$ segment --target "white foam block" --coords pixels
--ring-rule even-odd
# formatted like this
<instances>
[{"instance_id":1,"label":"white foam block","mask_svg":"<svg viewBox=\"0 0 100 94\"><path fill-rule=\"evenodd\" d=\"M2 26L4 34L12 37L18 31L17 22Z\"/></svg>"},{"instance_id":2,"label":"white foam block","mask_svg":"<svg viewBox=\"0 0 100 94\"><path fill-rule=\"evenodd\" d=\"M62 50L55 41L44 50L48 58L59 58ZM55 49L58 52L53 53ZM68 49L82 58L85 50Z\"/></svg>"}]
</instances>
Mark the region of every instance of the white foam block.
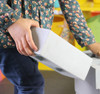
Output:
<instances>
[{"instance_id":1,"label":"white foam block","mask_svg":"<svg viewBox=\"0 0 100 94\"><path fill-rule=\"evenodd\" d=\"M32 28L32 33L33 39L39 50L36 52L35 53L36 55L35 56L31 56L31 58L33 58L42 63L53 69L59 73L63 75L68 76L75 78L79 78L80 79L85 80L86 77L90 68L92 60L91 58L82 52L80 51L69 43L60 37L50 30L41 28Z\"/></svg>"},{"instance_id":2,"label":"white foam block","mask_svg":"<svg viewBox=\"0 0 100 94\"><path fill-rule=\"evenodd\" d=\"M96 89L100 89L100 57L98 57L94 55L93 54L91 51L86 51L85 53L91 57L92 57L93 61L92 62L92 66L95 70L95 83L94 81L96 88ZM91 75L90 74L90 76L91 76Z\"/></svg>"}]
</instances>

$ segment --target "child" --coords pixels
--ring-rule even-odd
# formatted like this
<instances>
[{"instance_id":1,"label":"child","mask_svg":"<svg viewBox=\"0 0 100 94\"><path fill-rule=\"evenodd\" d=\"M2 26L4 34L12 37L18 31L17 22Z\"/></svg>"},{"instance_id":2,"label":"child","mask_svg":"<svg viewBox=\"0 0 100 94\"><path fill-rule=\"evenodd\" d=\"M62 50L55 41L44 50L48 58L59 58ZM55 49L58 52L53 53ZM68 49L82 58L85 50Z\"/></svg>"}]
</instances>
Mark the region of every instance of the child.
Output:
<instances>
[{"instance_id":1,"label":"child","mask_svg":"<svg viewBox=\"0 0 100 94\"><path fill-rule=\"evenodd\" d=\"M32 50L33 50L37 51L38 49L32 39L30 27L32 26L50 29L52 24L54 12L54 0L0 0L0 67L3 73L15 86L18 92L15 92L15 94L44 94L44 80L42 76L38 70L38 65L37 61L33 60L28 56L33 55ZM87 26L86 22L80 9L78 2L75 0L59 0L61 8L72 33L73 33L78 42L82 47L85 46L90 47L88 48L96 54L100 55L100 44L95 42L95 41L94 37L91 31Z\"/></svg>"}]
</instances>

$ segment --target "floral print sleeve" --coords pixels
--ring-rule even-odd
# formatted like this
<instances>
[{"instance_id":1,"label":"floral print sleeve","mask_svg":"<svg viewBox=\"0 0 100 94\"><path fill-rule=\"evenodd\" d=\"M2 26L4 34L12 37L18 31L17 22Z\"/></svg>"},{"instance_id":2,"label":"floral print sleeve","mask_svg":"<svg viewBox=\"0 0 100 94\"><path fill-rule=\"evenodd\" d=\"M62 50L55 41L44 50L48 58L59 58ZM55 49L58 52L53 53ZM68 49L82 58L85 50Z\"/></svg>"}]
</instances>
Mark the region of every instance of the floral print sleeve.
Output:
<instances>
[{"instance_id":1,"label":"floral print sleeve","mask_svg":"<svg viewBox=\"0 0 100 94\"><path fill-rule=\"evenodd\" d=\"M4 0L0 0L0 28L2 28L6 29L13 23L18 19L19 19L19 17L11 7L6 3L8 1ZM10 0L9 1L10 3Z\"/></svg>"},{"instance_id":2,"label":"floral print sleeve","mask_svg":"<svg viewBox=\"0 0 100 94\"><path fill-rule=\"evenodd\" d=\"M21 17L26 18L33 19L39 22L40 26L40 27L45 28L51 29L52 21L53 21L54 11L54 1L56 0L38 0L38 3L37 0L0 0L0 48L10 48L15 47L15 44L9 33L6 29L17 20ZM69 25L71 31L74 35L78 42L82 47L93 43L95 42L94 37L91 31L87 26L86 22L80 9L80 7L77 1L75 0L59 0L61 7L62 10L65 16L66 20Z\"/></svg>"},{"instance_id":3,"label":"floral print sleeve","mask_svg":"<svg viewBox=\"0 0 100 94\"><path fill-rule=\"evenodd\" d=\"M78 42L82 47L85 46L89 45L90 44L95 43L95 40L90 28L88 28L87 24L81 10L79 5L77 1L75 0L59 0L61 8L68 24L70 28L70 30L74 35L74 36Z\"/></svg>"}]
</instances>

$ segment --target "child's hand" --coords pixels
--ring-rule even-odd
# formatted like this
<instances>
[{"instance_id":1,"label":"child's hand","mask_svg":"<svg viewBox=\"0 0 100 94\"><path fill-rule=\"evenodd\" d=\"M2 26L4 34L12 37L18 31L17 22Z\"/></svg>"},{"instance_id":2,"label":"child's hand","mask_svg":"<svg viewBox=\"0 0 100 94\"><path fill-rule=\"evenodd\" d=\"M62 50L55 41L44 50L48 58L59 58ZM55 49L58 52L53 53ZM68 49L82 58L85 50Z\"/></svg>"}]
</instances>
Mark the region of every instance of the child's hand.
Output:
<instances>
[{"instance_id":1,"label":"child's hand","mask_svg":"<svg viewBox=\"0 0 100 94\"><path fill-rule=\"evenodd\" d=\"M32 49L33 50L35 50L36 52L37 48L32 38L30 27L32 26L37 27L39 27L39 23L33 20L29 19L20 18L19 20L18 20L8 28L8 31L14 40L16 44L16 47L18 51L20 54L28 56L33 55Z\"/></svg>"},{"instance_id":2,"label":"child's hand","mask_svg":"<svg viewBox=\"0 0 100 94\"><path fill-rule=\"evenodd\" d=\"M87 46L95 55L100 56L100 43L95 43Z\"/></svg>"}]
</instances>

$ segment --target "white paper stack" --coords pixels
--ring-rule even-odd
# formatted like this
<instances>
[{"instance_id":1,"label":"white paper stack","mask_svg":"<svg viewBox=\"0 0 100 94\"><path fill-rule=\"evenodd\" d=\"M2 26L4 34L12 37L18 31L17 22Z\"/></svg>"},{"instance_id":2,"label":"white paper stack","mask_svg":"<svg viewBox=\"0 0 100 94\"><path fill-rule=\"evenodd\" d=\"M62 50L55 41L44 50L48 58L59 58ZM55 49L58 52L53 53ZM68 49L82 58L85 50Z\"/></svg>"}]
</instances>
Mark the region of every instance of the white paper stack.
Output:
<instances>
[{"instance_id":1,"label":"white paper stack","mask_svg":"<svg viewBox=\"0 0 100 94\"><path fill-rule=\"evenodd\" d=\"M88 56L82 52L80 51L69 43L60 37L50 30L41 28L32 28L32 33L33 39L39 50L36 52L35 53L36 55L35 56L31 56L31 57L44 64L53 69L59 73L63 75L75 78L79 78L80 79L85 80L85 79L87 75L89 70L92 63L92 59Z\"/></svg>"}]
</instances>

